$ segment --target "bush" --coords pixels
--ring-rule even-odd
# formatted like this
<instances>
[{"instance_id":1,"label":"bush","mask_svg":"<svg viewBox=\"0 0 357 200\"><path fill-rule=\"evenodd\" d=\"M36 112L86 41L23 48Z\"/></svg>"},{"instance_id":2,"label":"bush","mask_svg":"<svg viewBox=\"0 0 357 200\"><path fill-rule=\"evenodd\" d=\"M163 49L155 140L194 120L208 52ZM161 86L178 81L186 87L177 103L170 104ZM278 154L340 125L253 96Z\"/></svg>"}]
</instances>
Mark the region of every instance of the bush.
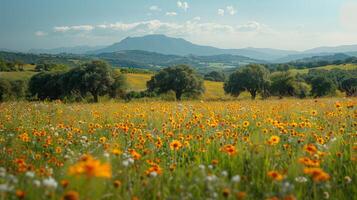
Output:
<instances>
[{"instance_id":1,"label":"bush","mask_svg":"<svg viewBox=\"0 0 357 200\"><path fill-rule=\"evenodd\" d=\"M206 80L220 82L224 82L225 80L225 76L223 72L221 72L213 71L209 73L204 76L205 81Z\"/></svg>"}]
</instances>

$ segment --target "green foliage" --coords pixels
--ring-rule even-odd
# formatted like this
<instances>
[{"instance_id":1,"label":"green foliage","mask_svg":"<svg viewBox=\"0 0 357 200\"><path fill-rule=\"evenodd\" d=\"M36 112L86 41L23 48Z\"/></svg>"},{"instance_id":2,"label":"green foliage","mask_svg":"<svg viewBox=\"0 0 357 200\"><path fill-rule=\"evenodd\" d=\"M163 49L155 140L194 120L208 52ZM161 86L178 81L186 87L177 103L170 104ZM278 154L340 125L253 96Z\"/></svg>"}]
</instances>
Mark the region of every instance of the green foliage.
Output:
<instances>
[{"instance_id":1,"label":"green foliage","mask_svg":"<svg viewBox=\"0 0 357 200\"><path fill-rule=\"evenodd\" d=\"M353 78L347 78L342 81L341 86L343 92L346 92L346 95L349 96L357 96L357 78L355 77L351 77Z\"/></svg>"},{"instance_id":2,"label":"green foliage","mask_svg":"<svg viewBox=\"0 0 357 200\"><path fill-rule=\"evenodd\" d=\"M3 101L8 97L11 92L11 85L9 81L4 79L0 79L0 101Z\"/></svg>"},{"instance_id":3,"label":"green foliage","mask_svg":"<svg viewBox=\"0 0 357 200\"><path fill-rule=\"evenodd\" d=\"M226 93L236 97L240 95L240 93L244 91L248 91L251 95L252 99L255 99L257 94L260 93L263 97L267 96L269 85L269 72L264 66L256 64L252 64L244 67L231 74L228 80L224 85L224 89Z\"/></svg>"},{"instance_id":4,"label":"green foliage","mask_svg":"<svg viewBox=\"0 0 357 200\"><path fill-rule=\"evenodd\" d=\"M48 71L66 71L68 70L68 66L61 64L45 63L41 63L37 65L36 64L35 71L39 72Z\"/></svg>"},{"instance_id":5,"label":"green foliage","mask_svg":"<svg viewBox=\"0 0 357 200\"><path fill-rule=\"evenodd\" d=\"M98 97L109 93L112 89L112 85L114 84L115 80L113 76L113 71L110 66L106 63L102 61L92 61L91 63L87 63L82 66L69 71L66 75L64 80L67 85L66 90L67 93L73 90L78 90L82 94L90 93L93 97L94 102L98 102Z\"/></svg>"},{"instance_id":6,"label":"green foliage","mask_svg":"<svg viewBox=\"0 0 357 200\"><path fill-rule=\"evenodd\" d=\"M209 73L204 76L205 81L206 80L220 82L224 82L225 80L225 74L223 72L213 71Z\"/></svg>"},{"instance_id":7,"label":"green foliage","mask_svg":"<svg viewBox=\"0 0 357 200\"><path fill-rule=\"evenodd\" d=\"M101 96L108 95L113 98L124 96L125 88L125 77L121 74L116 72L106 63L102 61L93 61L82 66L74 68L67 72L60 72L40 73L32 77L30 81L30 90L31 94L41 100L48 99L52 100L65 98L70 99L71 96L75 96L75 99L81 99L86 97L87 93L90 93L93 97L94 102L98 102L98 97Z\"/></svg>"},{"instance_id":8,"label":"green foliage","mask_svg":"<svg viewBox=\"0 0 357 200\"><path fill-rule=\"evenodd\" d=\"M294 89L294 95L300 98L305 98L311 95L311 86L308 84L304 82L298 82L298 81L293 85Z\"/></svg>"},{"instance_id":9,"label":"green foliage","mask_svg":"<svg viewBox=\"0 0 357 200\"><path fill-rule=\"evenodd\" d=\"M0 78L0 102L2 101L14 99L18 100L23 99L26 97L27 89L27 81L23 80L9 80Z\"/></svg>"},{"instance_id":10,"label":"green foliage","mask_svg":"<svg viewBox=\"0 0 357 200\"><path fill-rule=\"evenodd\" d=\"M36 97L41 100L49 99L50 100L60 99L64 95L62 77L63 73L59 72L53 72L49 73L47 72L43 72L33 76L30 80L29 85L29 91L31 95L32 96Z\"/></svg>"},{"instance_id":11,"label":"green foliage","mask_svg":"<svg viewBox=\"0 0 357 200\"><path fill-rule=\"evenodd\" d=\"M151 78L151 80L147 82L147 87L149 92L155 92L159 94L165 93L171 90L175 92L177 100L181 100L182 95L186 95L191 96L203 94L204 90L203 80L193 69L186 65L179 65L177 66L169 67L161 70L161 71Z\"/></svg>"},{"instance_id":12,"label":"green foliage","mask_svg":"<svg viewBox=\"0 0 357 200\"><path fill-rule=\"evenodd\" d=\"M332 80L326 77L322 76L317 76L313 78L312 78L311 82L312 88L311 92L314 97L320 97L329 95L333 95L336 90L336 86Z\"/></svg>"},{"instance_id":13,"label":"green foliage","mask_svg":"<svg viewBox=\"0 0 357 200\"><path fill-rule=\"evenodd\" d=\"M291 73L287 72L277 72L273 74L272 74L270 78L271 80L270 92L274 95L278 95L279 97L288 96L293 96L295 95L294 86L296 82L295 78Z\"/></svg>"},{"instance_id":14,"label":"green foliage","mask_svg":"<svg viewBox=\"0 0 357 200\"><path fill-rule=\"evenodd\" d=\"M110 87L109 96L112 98L117 98L121 97L121 98L125 96L125 92L127 87L127 80L125 75L117 71L113 71L112 73L113 73L114 82L113 83Z\"/></svg>"}]
</instances>

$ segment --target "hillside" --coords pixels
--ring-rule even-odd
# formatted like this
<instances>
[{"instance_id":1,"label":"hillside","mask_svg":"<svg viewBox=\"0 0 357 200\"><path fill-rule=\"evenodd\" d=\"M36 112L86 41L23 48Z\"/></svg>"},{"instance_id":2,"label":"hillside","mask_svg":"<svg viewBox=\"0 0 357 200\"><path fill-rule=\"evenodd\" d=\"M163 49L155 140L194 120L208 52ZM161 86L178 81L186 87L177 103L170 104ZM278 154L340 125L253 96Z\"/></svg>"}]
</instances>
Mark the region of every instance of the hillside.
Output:
<instances>
[{"instance_id":1,"label":"hillside","mask_svg":"<svg viewBox=\"0 0 357 200\"><path fill-rule=\"evenodd\" d=\"M313 69L319 69L330 70L334 69L349 70L353 70L357 69L357 64L344 64L340 65L329 65L320 67L312 68ZM304 74L308 73L310 69L292 69L288 71L291 71L293 73L297 73Z\"/></svg>"}]
</instances>

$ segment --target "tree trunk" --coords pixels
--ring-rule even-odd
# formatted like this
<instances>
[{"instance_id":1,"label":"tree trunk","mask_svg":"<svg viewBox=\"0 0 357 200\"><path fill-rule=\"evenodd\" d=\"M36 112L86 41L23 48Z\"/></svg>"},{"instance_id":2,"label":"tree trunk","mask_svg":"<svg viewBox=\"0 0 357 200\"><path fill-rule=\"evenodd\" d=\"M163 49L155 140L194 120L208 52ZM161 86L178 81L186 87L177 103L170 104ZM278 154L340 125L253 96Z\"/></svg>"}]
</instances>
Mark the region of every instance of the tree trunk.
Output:
<instances>
[{"instance_id":1,"label":"tree trunk","mask_svg":"<svg viewBox=\"0 0 357 200\"><path fill-rule=\"evenodd\" d=\"M182 93L178 91L174 92L176 93L176 99L180 101L181 99Z\"/></svg>"},{"instance_id":2,"label":"tree trunk","mask_svg":"<svg viewBox=\"0 0 357 200\"><path fill-rule=\"evenodd\" d=\"M98 94L96 93L91 94L93 95L94 101L96 103L98 103Z\"/></svg>"},{"instance_id":3,"label":"tree trunk","mask_svg":"<svg viewBox=\"0 0 357 200\"><path fill-rule=\"evenodd\" d=\"M251 96L252 100L255 100L256 96L256 91L254 90L252 91L250 91Z\"/></svg>"}]
</instances>

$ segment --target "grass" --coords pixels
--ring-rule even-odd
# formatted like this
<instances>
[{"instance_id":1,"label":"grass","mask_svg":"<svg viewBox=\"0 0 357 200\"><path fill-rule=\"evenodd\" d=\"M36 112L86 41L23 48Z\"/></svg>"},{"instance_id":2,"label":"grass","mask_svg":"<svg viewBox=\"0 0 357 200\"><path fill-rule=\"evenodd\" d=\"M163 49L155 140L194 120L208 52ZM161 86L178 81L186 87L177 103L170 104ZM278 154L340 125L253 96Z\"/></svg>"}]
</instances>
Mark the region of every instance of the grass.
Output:
<instances>
[{"instance_id":1,"label":"grass","mask_svg":"<svg viewBox=\"0 0 357 200\"><path fill-rule=\"evenodd\" d=\"M0 104L0 186L0 199L248 199L327 199L354 199L357 192L356 182L357 178L356 99L335 99L301 100L294 99L255 101L177 102L147 102L84 104L63 104L59 102L46 103L30 102L13 102Z\"/></svg>"},{"instance_id":2,"label":"grass","mask_svg":"<svg viewBox=\"0 0 357 200\"><path fill-rule=\"evenodd\" d=\"M3 78L9 80L27 80L31 78L31 77L37 73L37 72L33 71L35 70L35 65L26 64L25 66L24 64L24 71L6 72L0 72L0 78Z\"/></svg>"}]
</instances>

